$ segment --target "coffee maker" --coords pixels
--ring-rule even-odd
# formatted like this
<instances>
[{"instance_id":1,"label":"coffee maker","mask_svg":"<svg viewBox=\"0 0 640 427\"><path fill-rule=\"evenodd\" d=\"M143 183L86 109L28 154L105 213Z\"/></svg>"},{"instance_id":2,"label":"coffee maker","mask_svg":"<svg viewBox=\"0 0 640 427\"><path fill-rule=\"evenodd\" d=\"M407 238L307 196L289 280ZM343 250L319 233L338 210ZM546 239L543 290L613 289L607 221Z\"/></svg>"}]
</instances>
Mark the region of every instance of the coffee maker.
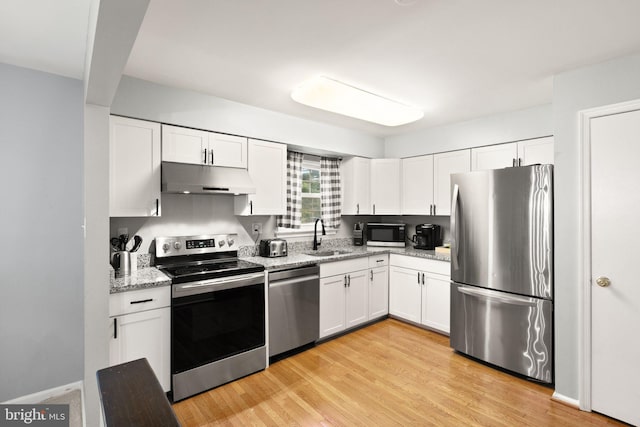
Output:
<instances>
[{"instance_id":1,"label":"coffee maker","mask_svg":"<svg viewBox=\"0 0 640 427\"><path fill-rule=\"evenodd\" d=\"M417 249L434 250L436 246L440 246L442 243L442 231L440 226L435 224L420 224L416 226L416 233L413 237L413 242L415 243L414 248Z\"/></svg>"},{"instance_id":2,"label":"coffee maker","mask_svg":"<svg viewBox=\"0 0 640 427\"><path fill-rule=\"evenodd\" d=\"M354 225L353 232L353 244L356 246L362 246L364 243L364 223L360 222L356 222Z\"/></svg>"}]
</instances>

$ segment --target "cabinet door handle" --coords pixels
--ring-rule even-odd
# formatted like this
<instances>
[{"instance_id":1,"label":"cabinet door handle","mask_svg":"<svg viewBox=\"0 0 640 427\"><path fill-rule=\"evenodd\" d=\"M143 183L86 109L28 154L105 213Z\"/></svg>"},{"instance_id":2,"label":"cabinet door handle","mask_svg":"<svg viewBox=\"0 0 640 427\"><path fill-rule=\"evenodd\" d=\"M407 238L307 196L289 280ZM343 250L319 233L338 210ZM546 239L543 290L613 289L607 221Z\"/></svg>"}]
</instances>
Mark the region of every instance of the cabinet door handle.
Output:
<instances>
[{"instance_id":1,"label":"cabinet door handle","mask_svg":"<svg viewBox=\"0 0 640 427\"><path fill-rule=\"evenodd\" d=\"M151 298L148 299L132 301L131 300L130 304L139 304L148 302L152 302L154 300Z\"/></svg>"},{"instance_id":2,"label":"cabinet door handle","mask_svg":"<svg viewBox=\"0 0 640 427\"><path fill-rule=\"evenodd\" d=\"M373 204L373 215L375 215L375 204Z\"/></svg>"},{"instance_id":3,"label":"cabinet door handle","mask_svg":"<svg viewBox=\"0 0 640 427\"><path fill-rule=\"evenodd\" d=\"M249 202L250 208L250 213L252 216L253 212L253 202L251 201Z\"/></svg>"},{"instance_id":4,"label":"cabinet door handle","mask_svg":"<svg viewBox=\"0 0 640 427\"><path fill-rule=\"evenodd\" d=\"M117 318L114 317L114 339L117 339Z\"/></svg>"},{"instance_id":5,"label":"cabinet door handle","mask_svg":"<svg viewBox=\"0 0 640 427\"><path fill-rule=\"evenodd\" d=\"M370 270L370 280L373 281L373 272L374 271Z\"/></svg>"},{"instance_id":6,"label":"cabinet door handle","mask_svg":"<svg viewBox=\"0 0 640 427\"><path fill-rule=\"evenodd\" d=\"M156 198L156 215L154 216L159 216L159 198Z\"/></svg>"},{"instance_id":7,"label":"cabinet door handle","mask_svg":"<svg viewBox=\"0 0 640 427\"><path fill-rule=\"evenodd\" d=\"M348 287L350 287L350 279L351 281L350 275L346 276L348 277Z\"/></svg>"},{"instance_id":8,"label":"cabinet door handle","mask_svg":"<svg viewBox=\"0 0 640 427\"><path fill-rule=\"evenodd\" d=\"M417 275L417 281L419 285L420 283L420 272L418 272Z\"/></svg>"},{"instance_id":9,"label":"cabinet door handle","mask_svg":"<svg viewBox=\"0 0 640 427\"><path fill-rule=\"evenodd\" d=\"M214 163L214 154L213 149L210 149L210 157L211 165L215 164Z\"/></svg>"},{"instance_id":10,"label":"cabinet door handle","mask_svg":"<svg viewBox=\"0 0 640 427\"><path fill-rule=\"evenodd\" d=\"M522 158L518 158L518 166L522 166Z\"/></svg>"},{"instance_id":11,"label":"cabinet door handle","mask_svg":"<svg viewBox=\"0 0 640 427\"><path fill-rule=\"evenodd\" d=\"M424 286L425 282L425 275L426 274L422 273L422 283Z\"/></svg>"},{"instance_id":12,"label":"cabinet door handle","mask_svg":"<svg viewBox=\"0 0 640 427\"><path fill-rule=\"evenodd\" d=\"M359 214L359 204L358 202L356 210L356 214Z\"/></svg>"},{"instance_id":13,"label":"cabinet door handle","mask_svg":"<svg viewBox=\"0 0 640 427\"><path fill-rule=\"evenodd\" d=\"M435 216L437 211L437 207L436 204L433 204L433 215Z\"/></svg>"},{"instance_id":14,"label":"cabinet door handle","mask_svg":"<svg viewBox=\"0 0 640 427\"><path fill-rule=\"evenodd\" d=\"M206 164L207 164L208 157L207 152L208 151L205 147L204 152L204 158L203 163Z\"/></svg>"},{"instance_id":15,"label":"cabinet door handle","mask_svg":"<svg viewBox=\"0 0 640 427\"><path fill-rule=\"evenodd\" d=\"M516 160L514 157L512 160L512 167L515 167L516 165Z\"/></svg>"},{"instance_id":16,"label":"cabinet door handle","mask_svg":"<svg viewBox=\"0 0 640 427\"><path fill-rule=\"evenodd\" d=\"M346 289L347 285L347 275L345 275L344 278L344 286Z\"/></svg>"}]
</instances>

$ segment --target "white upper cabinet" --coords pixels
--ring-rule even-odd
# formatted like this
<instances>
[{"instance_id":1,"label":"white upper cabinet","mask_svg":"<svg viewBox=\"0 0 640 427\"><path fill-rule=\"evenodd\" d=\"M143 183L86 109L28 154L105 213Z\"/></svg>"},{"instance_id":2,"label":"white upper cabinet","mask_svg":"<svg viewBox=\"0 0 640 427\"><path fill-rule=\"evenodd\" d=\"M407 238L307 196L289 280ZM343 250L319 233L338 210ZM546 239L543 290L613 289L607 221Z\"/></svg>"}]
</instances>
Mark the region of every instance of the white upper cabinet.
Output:
<instances>
[{"instance_id":1,"label":"white upper cabinet","mask_svg":"<svg viewBox=\"0 0 640 427\"><path fill-rule=\"evenodd\" d=\"M524 166L536 164L554 164L554 138L550 136L551 137L537 138L518 142L518 157L520 160L520 166Z\"/></svg>"},{"instance_id":2,"label":"white upper cabinet","mask_svg":"<svg viewBox=\"0 0 640 427\"><path fill-rule=\"evenodd\" d=\"M235 215L283 215L286 210L286 203L287 145L251 139L248 145L248 172L256 188L256 194L236 196L234 201Z\"/></svg>"},{"instance_id":3,"label":"white upper cabinet","mask_svg":"<svg viewBox=\"0 0 640 427\"><path fill-rule=\"evenodd\" d=\"M401 166L401 159L371 159L371 174L370 178L371 186L371 213L375 215L395 215L400 214L401 204L401 194L399 190L401 186L400 176Z\"/></svg>"},{"instance_id":4,"label":"white upper cabinet","mask_svg":"<svg viewBox=\"0 0 640 427\"><path fill-rule=\"evenodd\" d=\"M135 217L156 216L160 215L161 181L160 182L161 147L160 124L151 122L114 116L110 116L110 131L109 164L110 168L109 215L113 217Z\"/></svg>"},{"instance_id":5,"label":"white upper cabinet","mask_svg":"<svg viewBox=\"0 0 640 427\"><path fill-rule=\"evenodd\" d=\"M456 173L470 172L471 154L469 149L435 154L434 157L434 215L450 215L451 203L451 198L450 175Z\"/></svg>"},{"instance_id":6,"label":"white upper cabinet","mask_svg":"<svg viewBox=\"0 0 640 427\"><path fill-rule=\"evenodd\" d=\"M472 155L472 170L484 170L518 166L524 166L536 164L553 164L554 160L554 142L553 137L544 137L504 144L500 144L481 147L471 149Z\"/></svg>"},{"instance_id":7,"label":"white upper cabinet","mask_svg":"<svg viewBox=\"0 0 640 427\"><path fill-rule=\"evenodd\" d=\"M508 167L516 166L518 156L517 143L510 143L506 144L500 144L481 147L471 149L472 165L472 170L483 170L498 169Z\"/></svg>"},{"instance_id":8,"label":"white upper cabinet","mask_svg":"<svg viewBox=\"0 0 640 427\"><path fill-rule=\"evenodd\" d=\"M408 215L422 215L431 214L433 205L434 185L434 180L433 155L422 156L402 159L402 183L401 181L402 204L401 213Z\"/></svg>"},{"instance_id":9,"label":"white upper cabinet","mask_svg":"<svg viewBox=\"0 0 640 427\"><path fill-rule=\"evenodd\" d=\"M371 190L370 180L371 176L371 160L366 158L357 157L353 157L343 161L341 165L341 176L343 197L342 210L342 215L354 215L371 214L370 194Z\"/></svg>"},{"instance_id":10,"label":"white upper cabinet","mask_svg":"<svg viewBox=\"0 0 640 427\"><path fill-rule=\"evenodd\" d=\"M208 144L209 132L186 128L167 125L162 125L162 160L174 162L196 164L207 164L209 160L205 158L205 149L208 149Z\"/></svg>"},{"instance_id":11,"label":"white upper cabinet","mask_svg":"<svg viewBox=\"0 0 640 427\"><path fill-rule=\"evenodd\" d=\"M247 168L248 164L247 151L248 142L246 137L235 136L216 133L209 133L209 154L212 165L240 168Z\"/></svg>"},{"instance_id":12,"label":"white upper cabinet","mask_svg":"<svg viewBox=\"0 0 640 427\"><path fill-rule=\"evenodd\" d=\"M215 133L211 132L168 125L162 125L162 160L174 162L242 168L247 168L247 137L242 137Z\"/></svg>"}]
</instances>

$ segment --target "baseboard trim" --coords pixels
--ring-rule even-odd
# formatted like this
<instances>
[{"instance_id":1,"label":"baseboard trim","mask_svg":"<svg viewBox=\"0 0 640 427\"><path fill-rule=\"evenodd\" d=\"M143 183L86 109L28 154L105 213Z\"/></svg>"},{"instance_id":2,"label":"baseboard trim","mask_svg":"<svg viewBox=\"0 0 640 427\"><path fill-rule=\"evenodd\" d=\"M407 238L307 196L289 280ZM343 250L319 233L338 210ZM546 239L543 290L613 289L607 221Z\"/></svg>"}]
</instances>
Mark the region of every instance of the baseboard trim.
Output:
<instances>
[{"instance_id":1,"label":"baseboard trim","mask_svg":"<svg viewBox=\"0 0 640 427\"><path fill-rule=\"evenodd\" d=\"M580 409L579 400L567 397L554 391L554 392L551 397L551 399L562 404L572 407L576 409Z\"/></svg>"},{"instance_id":2,"label":"baseboard trim","mask_svg":"<svg viewBox=\"0 0 640 427\"><path fill-rule=\"evenodd\" d=\"M4 402L6 404L35 404L52 397L60 395L77 389L81 391L82 401L82 406L84 409L84 390L83 381L78 381L72 383L26 395Z\"/></svg>"}]
</instances>

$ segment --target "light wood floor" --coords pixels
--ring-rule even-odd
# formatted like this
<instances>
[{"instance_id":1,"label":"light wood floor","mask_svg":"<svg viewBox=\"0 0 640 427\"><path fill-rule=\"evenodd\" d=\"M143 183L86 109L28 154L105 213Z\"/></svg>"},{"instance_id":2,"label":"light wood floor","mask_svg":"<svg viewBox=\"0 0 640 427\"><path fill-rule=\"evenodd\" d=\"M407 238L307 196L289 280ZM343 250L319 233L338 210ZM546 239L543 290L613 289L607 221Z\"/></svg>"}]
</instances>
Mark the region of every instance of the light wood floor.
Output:
<instances>
[{"instance_id":1,"label":"light wood floor","mask_svg":"<svg viewBox=\"0 0 640 427\"><path fill-rule=\"evenodd\" d=\"M175 404L173 408L184 427L215 425L250 426L421 426L427 425L464 426L579 426L624 425L601 415L583 412L551 400L551 389L490 368L453 352L449 347L447 337L393 320L387 319L275 363L265 370Z\"/></svg>"}]
</instances>

